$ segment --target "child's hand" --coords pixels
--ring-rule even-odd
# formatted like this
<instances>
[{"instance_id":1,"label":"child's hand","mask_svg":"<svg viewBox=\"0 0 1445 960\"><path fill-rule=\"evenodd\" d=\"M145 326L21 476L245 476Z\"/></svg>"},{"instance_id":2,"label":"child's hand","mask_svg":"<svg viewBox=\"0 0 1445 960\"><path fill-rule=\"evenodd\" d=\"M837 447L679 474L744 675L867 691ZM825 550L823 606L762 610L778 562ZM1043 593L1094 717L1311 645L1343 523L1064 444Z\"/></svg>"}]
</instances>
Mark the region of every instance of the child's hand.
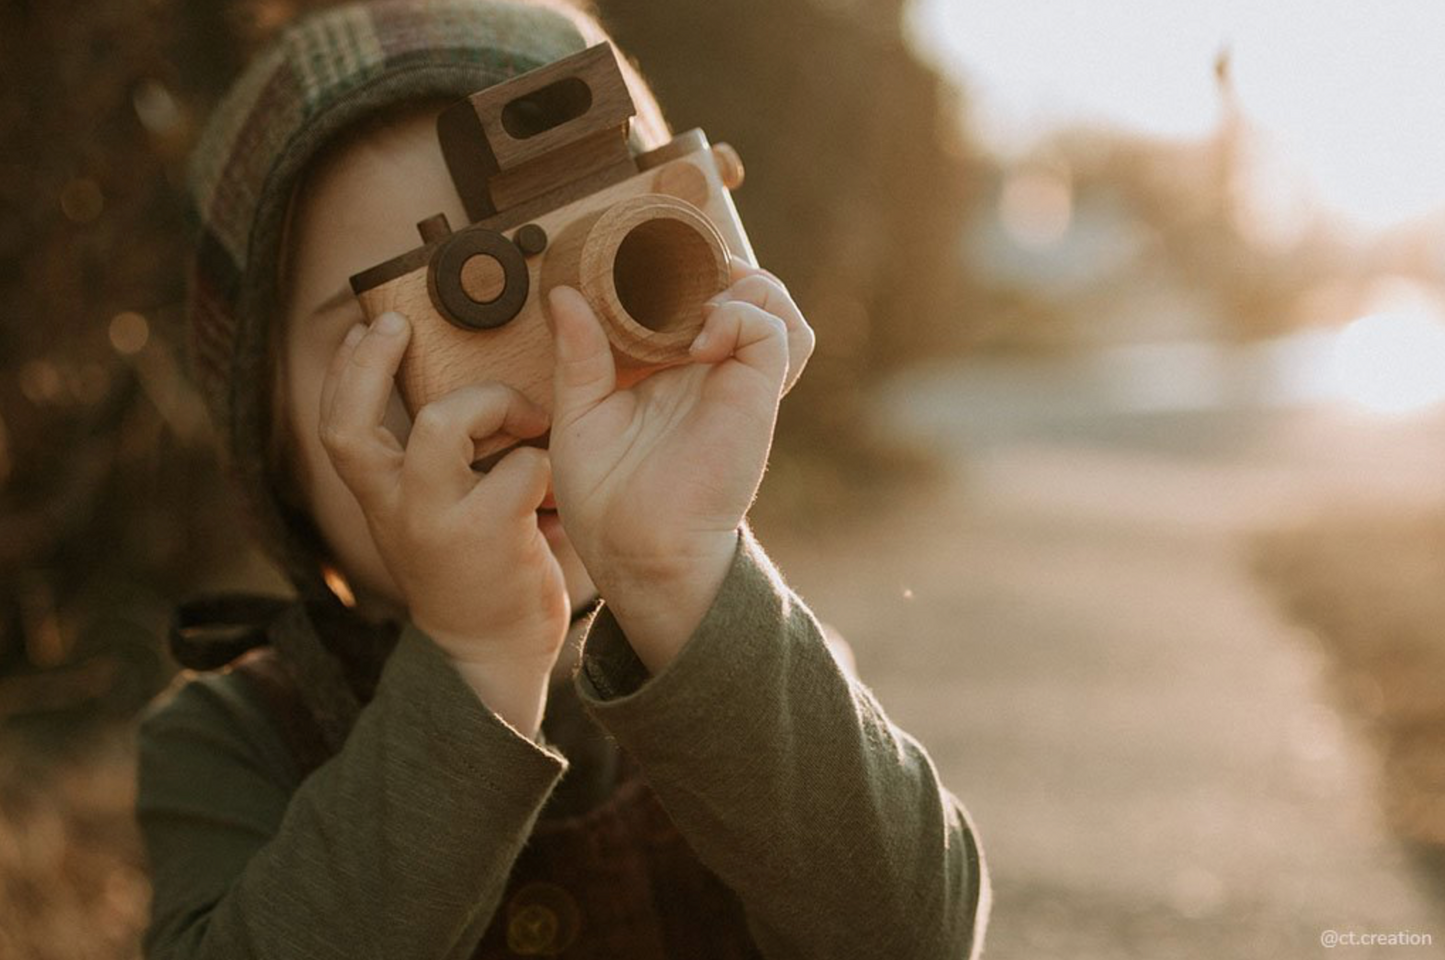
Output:
<instances>
[{"instance_id":1,"label":"child's hand","mask_svg":"<svg viewBox=\"0 0 1445 960\"><path fill-rule=\"evenodd\" d=\"M556 346L555 399L550 447L559 513L572 544L644 663L656 673L691 635L715 597L734 555L740 524L756 492L767 460L780 398L795 382L813 349L814 335L785 288L772 275L733 261L733 285L717 298L690 353L695 363L659 371L626 390L617 390L615 363L606 334L584 297L568 287L553 289L548 307Z\"/></svg>"},{"instance_id":2,"label":"child's hand","mask_svg":"<svg viewBox=\"0 0 1445 960\"><path fill-rule=\"evenodd\" d=\"M511 388L492 382L457 389L420 409L404 446L381 424L398 366L409 339L410 327L399 314L383 314L369 328L353 327L333 360L322 389L320 437L336 470L360 504L379 552L415 624L433 638L492 709L528 735L535 734L547 680L568 626L569 610L561 568L538 526L536 513L551 480L547 453L533 447L517 447L481 477L470 468L476 441L503 432L519 439L536 437L548 428L548 415Z\"/></svg>"}]
</instances>

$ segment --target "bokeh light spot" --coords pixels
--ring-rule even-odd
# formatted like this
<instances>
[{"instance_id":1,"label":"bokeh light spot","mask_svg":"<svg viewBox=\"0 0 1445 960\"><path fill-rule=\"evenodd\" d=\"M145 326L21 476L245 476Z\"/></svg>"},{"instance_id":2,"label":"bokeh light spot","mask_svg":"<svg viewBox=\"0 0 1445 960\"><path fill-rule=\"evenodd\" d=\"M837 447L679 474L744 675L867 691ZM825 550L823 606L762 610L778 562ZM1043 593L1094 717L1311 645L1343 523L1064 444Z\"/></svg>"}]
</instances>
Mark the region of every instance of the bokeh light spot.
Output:
<instances>
[{"instance_id":1,"label":"bokeh light spot","mask_svg":"<svg viewBox=\"0 0 1445 960\"><path fill-rule=\"evenodd\" d=\"M60 372L54 364L46 360L37 359L27 362L21 369L19 375L19 383L22 394L33 404L37 406L57 402L65 386Z\"/></svg>"},{"instance_id":2,"label":"bokeh light spot","mask_svg":"<svg viewBox=\"0 0 1445 960\"><path fill-rule=\"evenodd\" d=\"M166 87L157 80L147 79L139 84L133 93L132 102L138 118L143 126L152 134L163 135L170 133L180 124L181 112L174 98Z\"/></svg>"},{"instance_id":3,"label":"bokeh light spot","mask_svg":"<svg viewBox=\"0 0 1445 960\"><path fill-rule=\"evenodd\" d=\"M1332 356L1335 381L1342 396L1373 412L1396 415L1410 413L1445 402L1445 324L1436 316L1418 311L1371 314L1352 321L1338 336Z\"/></svg>"},{"instance_id":4,"label":"bokeh light spot","mask_svg":"<svg viewBox=\"0 0 1445 960\"><path fill-rule=\"evenodd\" d=\"M356 606L356 599L347 579L341 571L331 565L324 565L322 570L324 582L328 588L345 607L352 608Z\"/></svg>"},{"instance_id":5,"label":"bokeh light spot","mask_svg":"<svg viewBox=\"0 0 1445 960\"><path fill-rule=\"evenodd\" d=\"M62 190L60 196L60 204L63 214L72 222L84 224L98 219L104 209L104 197L99 186L94 180L87 178L77 178L68 182Z\"/></svg>"},{"instance_id":6,"label":"bokeh light spot","mask_svg":"<svg viewBox=\"0 0 1445 960\"><path fill-rule=\"evenodd\" d=\"M112 346L118 353L129 356L139 353L148 343L150 331L147 318L129 310L116 315L111 321L109 327L109 339Z\"/></svg>"}]
</instances>

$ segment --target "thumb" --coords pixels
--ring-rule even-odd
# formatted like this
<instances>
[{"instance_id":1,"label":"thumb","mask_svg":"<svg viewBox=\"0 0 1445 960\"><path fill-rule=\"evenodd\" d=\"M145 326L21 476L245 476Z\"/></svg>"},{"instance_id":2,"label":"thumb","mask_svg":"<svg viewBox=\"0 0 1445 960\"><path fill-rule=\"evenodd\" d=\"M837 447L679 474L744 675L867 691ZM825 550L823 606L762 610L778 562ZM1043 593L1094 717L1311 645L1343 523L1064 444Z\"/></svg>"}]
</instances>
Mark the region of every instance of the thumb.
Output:
<instances>
[{"instance_id":1,"label":"thumb","mask_svg":"<svg viewBox=\"0 0 1445 960\"><path fill-rule=\"evenodd\" d=\"M553 335L555 359L553 426L570 422L583 415L611 395L616 389L616 369L609 339L591 306L579 292L571 287L559 286L549 292L547 313Z\"/></svg>"}]
</instances>

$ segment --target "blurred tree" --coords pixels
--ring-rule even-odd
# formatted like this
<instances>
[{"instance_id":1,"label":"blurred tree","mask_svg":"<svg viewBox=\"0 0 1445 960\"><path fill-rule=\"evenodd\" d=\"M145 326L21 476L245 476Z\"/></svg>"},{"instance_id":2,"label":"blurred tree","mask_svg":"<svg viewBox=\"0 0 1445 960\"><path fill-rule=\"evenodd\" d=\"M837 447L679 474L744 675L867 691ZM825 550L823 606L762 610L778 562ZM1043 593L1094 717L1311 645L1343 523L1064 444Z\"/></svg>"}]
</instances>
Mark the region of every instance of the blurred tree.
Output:
<instances>
[{"instance_id":1,"label":"blurred tree","mask_svg":"<svg viewBox=\"0 0 1445 960\"><path fill-rule=\"evenodd\" d=\"M125 711L143 702L166 674L156 645L170 602L235 556L237 520L216 476L202 409L181 375L179 317L185 232L178 185L203 98L227 80L218 73L236 62L237 30L219 4L172 4L150 0L108 0L102 3L9 4L0 9L0 273L0 383L0 723L21 716L84 715L99 705Z\"/></svg>"}]
</instances>

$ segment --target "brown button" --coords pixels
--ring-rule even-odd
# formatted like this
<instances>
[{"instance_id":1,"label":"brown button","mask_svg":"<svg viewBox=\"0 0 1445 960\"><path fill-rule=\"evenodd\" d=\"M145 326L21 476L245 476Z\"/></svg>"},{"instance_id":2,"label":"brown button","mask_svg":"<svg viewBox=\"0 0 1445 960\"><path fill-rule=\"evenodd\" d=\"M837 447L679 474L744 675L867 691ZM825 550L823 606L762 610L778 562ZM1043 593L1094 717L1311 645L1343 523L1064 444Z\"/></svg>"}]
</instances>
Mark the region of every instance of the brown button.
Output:
<instances>
[{"instance_id":1,"label":"brown button","mask_svg":"<svg viewBox=\"0 0 1445 960\"><path fill-rule=\"evenodd\" d=\"M513 241L525 256L534 256L544 251L548 244L548 238L546 232L539 224L529 223L518 228L513 235Z\"/></svg>"},{"instance_id":2,"label":"brown button","mask_svg":"<svg viewBox=\"0 0 1445 960\"><path fill-rule=\"evenodd\" d=\"M461 267L460 283L463 290L470 299L480 305L495 302L506 288L506 278L503 266L496 258L485 254L477 254L467 259Z\"/></svg>"},{"instance_id":3,"label":"brown button","mask_svg":"<svg viewBox=\"0 0 1445 960\"><path fill-rule=\"evenodd\" d=\"M532 882L519 889L507 904L507 935L508 949L516 956L555 956L561 954L576 939L581 921L580 912L574 899L558 885L542 882Z\"/></svg>"}]
</instances>

